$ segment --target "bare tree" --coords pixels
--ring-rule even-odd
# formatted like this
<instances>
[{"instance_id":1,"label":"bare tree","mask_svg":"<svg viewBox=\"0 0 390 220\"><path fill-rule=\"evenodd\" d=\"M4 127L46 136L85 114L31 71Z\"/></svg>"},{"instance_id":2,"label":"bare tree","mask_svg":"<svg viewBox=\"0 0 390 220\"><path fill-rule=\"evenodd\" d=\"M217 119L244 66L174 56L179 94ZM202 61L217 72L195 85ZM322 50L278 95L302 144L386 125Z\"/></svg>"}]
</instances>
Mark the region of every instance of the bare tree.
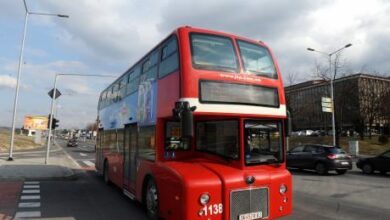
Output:
<instances>
[{"instance_id":1,"label":"bare tree","mask_svg":"<svg viewBox=\"0 0 390 220\"><path fill-rule=\"evenodd\" d=\"M95 122L91 123L88 123L86 127L86 130L93 131L97 131L98 129L98 124Z\"/></svg>"},{"instance_id":2,"label":"bare tree","mask_svg":"<svg viewBox=\"0 0 390 220\"><path fill-rule=\"evenodd\" d=\"M298 74L295 72L291 72L287 74L286 83L287 86L289 86L293 85L297 83Z\"/></svg>"}]
</instances>

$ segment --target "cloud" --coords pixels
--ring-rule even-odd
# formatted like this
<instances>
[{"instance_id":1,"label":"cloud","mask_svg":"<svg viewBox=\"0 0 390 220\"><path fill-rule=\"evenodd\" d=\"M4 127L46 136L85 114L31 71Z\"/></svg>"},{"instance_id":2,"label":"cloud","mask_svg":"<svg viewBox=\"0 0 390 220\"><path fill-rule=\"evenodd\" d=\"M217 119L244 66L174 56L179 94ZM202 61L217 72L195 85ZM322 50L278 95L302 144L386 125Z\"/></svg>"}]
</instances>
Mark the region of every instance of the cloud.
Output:
<instances>
[{"instance_id":1,"label":"cloud","mask_svg":"<svg viewBox=\"0 0 390 220\"><path fill-rule=\"evenodd\" d=\"M326 52L331 52L350 42L353 46L343 51L342 59L345 60L345 68L339 69L340 73L367 70L390 74L390 63L388 59L390 40L390 2L383 0L343 0L327 1L297 0L293 2L289 0L249 0L245 1L225 0L199 0L195 1L185 0L163 0L159 1L149 0L87 0L69 1L42 0L38 1L28 0L29 9L36 11L71 15L69 19L60 19L53 17L42 17L29 20L27 44L25 54L26 63L23 67L22 83L28 83L36 97L47 97L46 92L52 88L55 73L107 74L118 76L144 55L173 30L179 26L186 25L223 31L262 41L269 45L276 57L284 78L291 73L297 74L298 81L311 79L315 64L328 65L327 56L307 51L307 46ZM68 117L66 121L70 126L81 123L83 117L73 114L76 110L90 116L96 115L97 94L114 79L64 77L59 80L59 88L64 95L60 100L62 113ZM0 72L5 75L17 72L17 59L23 22L23 1L5 1L0 8L1 24L7 24L0 32L0 37L4 42L0 49ZM6 81L1 77L0 88L12 88L15 81ZM42 29L51 31L40 35ZM54 38L56 42L44 43ZM35 100L44 103L45 99Z\"/></svg>"},{"instance_id":2,"label":"cloud","mask_svg":"<svg viewBox=\"0 0 390 220\"><path fill-rule=\"evenodd\" d=\"M17 80L15 80L17 79L6 75L0 75L0 88L8 88L12 89L16 87Z\"/></svg>"},{"instance_id":3,"label":"cloud","mask_svg":"<svg viewBox=\"0 0 390 220\"><path fill-rule=\"evenodd\" d=\"M12 89L16 88L17 80L16 78L6 75L0 75L0 89ZM20 88L25 89L30 89L31 87L30 85L26 84L22 84L21 83Z\"/></svg>"}]
</instances>

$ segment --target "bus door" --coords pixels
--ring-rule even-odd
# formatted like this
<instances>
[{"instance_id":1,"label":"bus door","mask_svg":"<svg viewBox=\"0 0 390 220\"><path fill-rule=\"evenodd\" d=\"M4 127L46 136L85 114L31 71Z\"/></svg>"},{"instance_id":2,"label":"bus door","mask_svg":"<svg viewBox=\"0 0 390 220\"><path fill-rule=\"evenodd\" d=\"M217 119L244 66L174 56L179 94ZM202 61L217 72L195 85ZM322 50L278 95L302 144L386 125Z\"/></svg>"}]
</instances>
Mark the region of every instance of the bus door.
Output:
<instances>
[{"instance_id":1,"label":"bus door","mask_svg":"<svg viewBox=\"0 0 390 220\"><path fill-rule=\"evenodd\" d=\"M133 191L133 193L135 188L136 166L136 158L137 136L137 124L129 124L125 126L124 132L124 161L123 165L124 175L124 188L129 191Z\"/></svg>"}]
</instances>

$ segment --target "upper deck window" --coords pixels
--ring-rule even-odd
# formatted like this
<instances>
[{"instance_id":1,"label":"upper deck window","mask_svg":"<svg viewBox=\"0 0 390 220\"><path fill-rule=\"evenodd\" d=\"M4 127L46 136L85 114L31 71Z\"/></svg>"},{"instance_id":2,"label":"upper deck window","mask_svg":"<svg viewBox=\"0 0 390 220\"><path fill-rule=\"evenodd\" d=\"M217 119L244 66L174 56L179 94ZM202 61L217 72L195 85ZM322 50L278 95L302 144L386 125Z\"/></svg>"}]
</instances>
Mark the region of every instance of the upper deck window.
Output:
<instances>
[{"instance_id":1,"label":"upper deck window","mask_svg":"<svg viewBox=\"0 0 390 220\"><path fill-rule=\"evenodd\" d=\"M178 62L179 64L178 58L177 41L176 37L171 37L171 39L162 47L161 52L161 62L159 68L159 77L161 78L178 69Z\"/></svg>"},{"instance_id":2,"label":"upper deck window","mask_svg":"<svg viewBox=\"0 0 390 220\"><path fill-rule=\"evenodd\" d=\"M240 50L242 62L243 62L245 71L249 73L276 79L277 77L276 69L271 56L268 50L262 46L242 41L237 41Z\"/></svg>"},{"instance_id":3,"label":"upper deck window","mask_svg":"<svg viewBox=\"0 0 390 220\"><path fill-rule=\"evenodd\" d=\"M231 72L238 72L238 67L237 58L234 49L233 45L232 40L226 37L212 35L200 34L191 34L191 45L192 61L193 67L197 69L216 70Z\"/></svg>"}]
</instances>

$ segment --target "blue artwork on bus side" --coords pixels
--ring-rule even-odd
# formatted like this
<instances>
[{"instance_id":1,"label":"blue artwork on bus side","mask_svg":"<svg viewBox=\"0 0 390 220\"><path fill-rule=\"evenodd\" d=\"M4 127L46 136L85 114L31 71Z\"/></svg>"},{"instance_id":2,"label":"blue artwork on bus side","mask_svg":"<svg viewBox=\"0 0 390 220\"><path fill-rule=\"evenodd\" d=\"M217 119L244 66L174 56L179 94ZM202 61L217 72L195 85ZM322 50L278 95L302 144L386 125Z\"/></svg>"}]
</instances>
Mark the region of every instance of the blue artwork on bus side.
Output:
<instances>
[{"instance_id":1,"label":"blue artwork on bus side","mask_svg":"<svg viewBox=\"0 0 390 220\"><path fill-rule=\"evenodd\" d=\"M153 118L153 113L156 112L151 109L156 106L152 104L155 92L156 91L153 91L152 81L150 80L146 80L146 81L139 85L138 94L138 107L137 116L138 122L140 125L147 124L151 122Z\"/></svg>"},{"instance_id":2,"label":"blue artwork on bus side","mask_svg":"<svg viewBox=\"0 0 390 220\"><path fill-rule=\"evenodd\" d=\"M132 94L117 102L110 105L103 109L99 113L100 127L107 129L123 128L125 124L137 122L139 126L154 125L156 122L156 105L157 82L154 80L149 80L140 84L138 91Z\"/></svg>"}]
</instances>

